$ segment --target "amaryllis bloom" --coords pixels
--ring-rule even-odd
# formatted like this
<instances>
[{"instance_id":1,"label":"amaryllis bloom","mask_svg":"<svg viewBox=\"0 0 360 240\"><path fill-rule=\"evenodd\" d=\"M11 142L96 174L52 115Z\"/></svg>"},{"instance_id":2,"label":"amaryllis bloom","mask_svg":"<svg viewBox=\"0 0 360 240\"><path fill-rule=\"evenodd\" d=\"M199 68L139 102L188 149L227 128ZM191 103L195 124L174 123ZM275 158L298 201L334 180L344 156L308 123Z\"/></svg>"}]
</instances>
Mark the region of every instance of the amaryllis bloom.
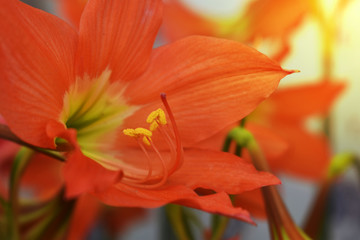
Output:
<instances>
[{"instance_id":1,"label":"amaryllis bloom","mask_svg":"<svg viewBox=\"0 0 360 240\"><path fill-rule=\"evenodd\" d=\"M275 42L276 50L271 58L279 60L286 56L290 49L289 38L294 30L300 25L306 15L315 11L316 7L317 1L313 0L255 0L249 2L244 12L234 16L221 18L212 16L202 15L191 10L178 0L167 0L165 10L163 28L165 37L171 41L191 35L203 35L221 37L235 40L252 44L257 44L264 40L269 40Z\"/></svg>"},{"instance_id":2,"label":"amaryllis bloom","mask_svg":"<svg viewBox=\"0 0 360 240\"><path fill-rule=\"evenodd\" d=\"M341 82L326 82L315 83L283 88L279 89L252 114L249 119L250 130L255 128L264 127L270 129L289 144L286 152L278 157L269 157L269 163L273 171L278 172L284 172L291 175L317 181L322 180L326 175L329 166L331 155L330 144L324 132L324 126L322 122L329 113L334 103L346 85ZM262 137L258 134L259 138Z\"/></svg>"},{"instance_id":3,"label":"amaryllis bloom","mask_svg":"<svg viewBox=\"0 0 360 240\"><path fill-rule=\"evenodd\" d=\"M139 207L156 207L172 202L213 212L225 214L249 221L248 213L241 208L233 208L227 194L236 194L266 185L280 183L272 174L256 171L251 164L233 155L216 151L195 149L196 143L207 138L247 115L276 89L280 79L290 73L257 51L236 42L205 37L190 37L153 50L152 46L161 22L162 2L157 0L92 0L86 5L77 31L63 21L52 15L30 7L16 0L1 0L0 21L1 36L0 87L3 91L0 97L0 111L12 131L22 140L35 146L52 149L66 145L67 152L63 172L67 198L91 192L104 202L116 206ZM200 187L214 190L217 194L199 197L193 190Z\"/></svg>"},{"instance_id":4,"label":"amaryllis bloom","mask_svg":"<svg viewBox=\"0 0 360 240\"><path fill-rule=\"evenodd\" d=\"M256 110L246 118L246 128L253 133L265 155L272 171L276 173L283 173L300 178L318 182L323 180L326 176L329 166L331 158L330 144L323 131L322 125L316 124L316 121L322 121L329 112L335 101L344 88L344 84L340 82L326 82L314 83L298 86L286 87L279 89L268 99L258 106ZM265 209L263 204L261 192L256 190L254 191L240 194L235 197L235 205L244 206L249 210L252 215L259 217L265 217ZM201 147L208 148L221 148L223 140L227 133L227 131L201 143ZM311 123L316 125L311 127Z\"/></svg>"}]
</instances>

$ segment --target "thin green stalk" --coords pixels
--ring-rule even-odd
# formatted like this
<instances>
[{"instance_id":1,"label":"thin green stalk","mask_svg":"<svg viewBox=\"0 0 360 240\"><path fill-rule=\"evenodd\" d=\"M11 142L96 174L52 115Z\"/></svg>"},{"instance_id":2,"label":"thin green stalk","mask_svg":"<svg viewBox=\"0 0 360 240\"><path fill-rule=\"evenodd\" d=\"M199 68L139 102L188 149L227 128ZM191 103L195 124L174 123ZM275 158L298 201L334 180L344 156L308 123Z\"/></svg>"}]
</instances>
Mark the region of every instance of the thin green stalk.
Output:
<instances>
[{"instance_id":1,"label":"thin green stalk","mask_svg":"<svg viewBox=\"0 0 360 240\"><path fill-rule=\"evenodd\" d=\"M7 218L8 222L7 233L8 238L14 240L20 239L19 227L18 216L18 193L20 180L23 173L33 153L34 152L27 150L29 149L22 148L16 156L11 170L9 186L9 200L7 210Z\"/></svg>"},{"instance_id":2,"label":"thin green stalk","mask_svg":"<svg viewBox=\"0 0 360 240\"><path fill-rule=\"evenodd\" d=\"M70 201L63 199L63 190L54 200L47 212L48 214L43 217L40 222L39 222L33 227L31 229L26 235L26 239L31 240L46 239L53 238L57 235L60 234L59 231L62 231L64 226L68 224L71 214L75 205L76 200L70 200Z\"/></svg>"},{"instance_id":3,"label":"thin green stalk","mask_svg":"<svg viewBox=\"0 0 360 240\"><path fill-rule=\"evenodd\" d=\"M212 231L211 240L221 240L226 230L227 226L229 222L229 218L225 217L226 216L214 215L212 219Z\"/></svg>"},{"instance_id":4,"label":"thin green stalk","mask_svg":"<svg viewBox=\"0 0 360 240\"><path fill-rule=\"evenodd\" d=\"M3 124L0 124L0 138L10 141L11 141L20 145L26 147L35 151L43 154L58 160L61 161L65 161L64 155L63 157L60 153L61 152L65 152L69 151L73 149L74 148L67 143L65 143L57 145L56 149L50 149L40 148L23 141L14 134L9 128L9 127Z\"/></svg>"},{"instance_id":5,"label":"thin green stalk","mask_svg":"<svg viewBox=\"0 0 360 240\"><path fill-rule=\"evenodd\" d=\"M51 211L58 204L58 200L55 198L46 203L45 204L44 206L40 207L40 208L25 214L22 214L19 218L19 223L21 224L25 224L33 221L43 216L47 213Z\"/></svg>"},{"instance_id":6,"label":"thin green stalk","mask_svg":"<svg viewBox=\"0 0 360 240\"><path fill-rule=\"evenodd\" d=\"M271 235L273 239L291 239L295 240L299 239L309 239L296 225L292 219L276 187L274 186L266 186L261 189L265 201L265 205L269 221L269 228ZM260 147L255 139L251 133L245 129L238 126L229 132L228 137L232 138L237 144L244 147L248 150L254 165L257 170L271 172L268 164L265 157L262 152ZM274 234L274 228L276 232Z\"/></svg>"},{"instance_id":7,"label":"thin green stalk","mask_svg":"<svg viewBox=\"0 0 360 240\"><path fill-rule=\"evenodd\" d=\"M3 210L5 210L7 206L6 200L0 196L0 205Z\"/></svg>"},{"instance_id":8,"label":"thin green stalk","mask_svg":"<svg viewBox=\"0 0 360 240\"><path fill-rule=\"evenodd\" d=\"M194 239L191 233L190 227L185 218L183 213L183 209L180 205L169 204L165 206L166 213L169 218L175 232L179 240L192 240Z\"/></svg>"},{"instance_id":9,"label":"thin green stalk","mask_svg":"<svg viewBox=\"0 0 360 240\"><path fill-rule=\"evenodd\" d=\"M217 215L213 215L212 220L212 233L211 240L221 240L226 230L227 226L229 222L229 218L228 218L224 216ZM231 143L233 140L233 136L229 135L225 138L222 151L227 152L231 151L230 150ZM234 155L241 156L243 146L236 144ZM246 118L243 118L239 123L240 128L244 128L246 122ZM233 200L233 195L229 197Z\"/></svg>"}]
</instances>

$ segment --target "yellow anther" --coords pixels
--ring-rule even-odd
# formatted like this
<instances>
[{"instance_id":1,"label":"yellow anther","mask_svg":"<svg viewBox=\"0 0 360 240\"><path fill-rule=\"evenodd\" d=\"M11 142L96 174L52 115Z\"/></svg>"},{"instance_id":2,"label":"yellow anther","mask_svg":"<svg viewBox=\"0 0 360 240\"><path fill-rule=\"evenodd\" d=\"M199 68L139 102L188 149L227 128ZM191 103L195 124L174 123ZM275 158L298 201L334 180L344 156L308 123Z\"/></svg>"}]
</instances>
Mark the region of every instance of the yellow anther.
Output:
<instances>
[{"instance_id":1,"label":"yellow anther","mask_svg":"<svg viewBox=\"0 0 360 240\"><path fill-rule=\"evenodd\" d=\"M123 130L123 133L128 136L137 138L138 137L143 136L143 141L146 145L150 145L150 143L149 139L151 139L152 133L150 130L144 128L140 128L132 129L128 128Z\"/></svg>"},{"instance_id":2,"label":"yellow anther","mask_svg":"<svg viewBox=\"0 0 360 240\"><path fill-rule=\"evenodd\" d=\"M135 130L135 134L139 135L138 136L142 135L147 137L151 137L152 136L152 132L150 130L143 128L136 128Z\"/></svg>"},{"instance_id":3,"label":"yellow anther","mask_svg":"<svg viewBox=\"0 0 360 240\"><path fill-rule=\"evenodd\" d=\"M123 132L125 135L133 137L136 137L135 129L133 129L127 128L129 129L124 129Z\"/></svg>"},{"instance_id":4,"label":"yellow anther","mask_svg":"<svg viewBox=\"0 0 360 240\"><path fill-rule=\"evenodd\" d=\"M149 147L151 144L148 138L150 137L145 137L144 135L143 140L144 144L148 145Z\"/></svg>"},{"instance_id":5,"label":"yellow anther","mask_svg":"<svg viewBox=\"0 0 360 240\"><path fill-rule=\"evenodd\" d=\"M147 118L146 122L151 124L152 123L156 120L157 120L157 122L163 125L167 124L166 116L164 111L160 108L156 110L152 112L151 112ZM156 127L155 128L156 130Z\"/></svg>"},{"instance_id":6,"label":"yellow anther","mask_svg":"<svg viewBox=\"0 0 360 240\"><path fill-rule=\"evenodd\" d=\"M152 131L152 132L159 126L157 122L155 121L151 123L149 127L150 131Z\"/></svg>"}]
</instances>

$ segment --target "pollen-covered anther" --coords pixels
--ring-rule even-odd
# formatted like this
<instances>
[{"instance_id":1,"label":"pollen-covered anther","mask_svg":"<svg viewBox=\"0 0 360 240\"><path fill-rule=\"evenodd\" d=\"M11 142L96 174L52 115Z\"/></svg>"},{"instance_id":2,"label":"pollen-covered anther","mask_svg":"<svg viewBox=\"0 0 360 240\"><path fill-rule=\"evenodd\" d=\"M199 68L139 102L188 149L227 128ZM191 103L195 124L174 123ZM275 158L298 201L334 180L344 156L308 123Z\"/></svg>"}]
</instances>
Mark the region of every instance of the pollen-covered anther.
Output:
<instances>
[{"instance_id":1,"label":"pollen-covered anther","mask_svg":"<svg viewBox=\"0 0 360 240\"><path fill-rule=\"evenodd\" d=\"M151 142L152 132L150 130L143 128L138 128L134 129L128 128L123 130L123 133L128 136L137 138L139 137L143 137L143 141L146 145L150 146L151 145L150 140Z\"/></svg>"},{"instance_id":2,"label":"pollen-covered anther","mask_svg":"<svg viewBox=\"0 0 360 240\"><path fill-rule=\"evenodd\" d=\"M167 123L165 112L160 108L150 113L146 120L146 122L150 124L150 128L149 126L150 131L153 131L158 128L159 125L166 125Z\"/></svg>"}]
</instances>

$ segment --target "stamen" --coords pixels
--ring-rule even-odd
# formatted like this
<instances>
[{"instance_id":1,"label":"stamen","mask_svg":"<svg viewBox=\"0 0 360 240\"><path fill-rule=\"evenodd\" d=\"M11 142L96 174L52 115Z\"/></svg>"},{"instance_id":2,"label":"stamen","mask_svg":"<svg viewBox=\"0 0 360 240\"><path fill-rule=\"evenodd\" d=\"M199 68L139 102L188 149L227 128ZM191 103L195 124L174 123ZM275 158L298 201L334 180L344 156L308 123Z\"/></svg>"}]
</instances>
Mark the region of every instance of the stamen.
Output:
<instances>
[{"instance_id":1,"label":"stamen","mask_svg":"<svg viewBox=\"0 0 360 240\"><path fill-rule=\"evenodd\" d=\"M147 129L143 128L138 128L134 129L128 128L123 130L123 133L128 136L137 138L141 136L143 136L143 141L146 145L150 146L151 136L152 136L152 132Z\"/></svg>"},{"instance_id":2,"label":"stamen","mask_svg":"<svg viewBox=\"0 0 360 240\"><path fill-rule=\"evenodd\" d=\"M136 187L145 188L149 189L158 187L164 184L167 180L169 176L179 168L183 161L183 151L179 133L176 125L175 120L168 103L165 94L161 94L161 99L164 105L170 120L172 132L167 124L165 112L160 108L150 113L146 121L150 124L149 130L144 128L128 129L123 130L124 134L131 137L137 138L140 147L144 153L147 159L148 171L147 175L138 179L127 176L124 177L123 182L126 184ZM171 152L170 161L166 162L159 150L155 147L154 143L151 139L154 130L158 129L160 134L163 136ZM161 175L153 176L153 172L150 155L144 145L144 144L148 145L156 155L161 164ZM142 137L142 141L138 138ZM174 142L174 137L175 139L175 145Z\"/></svg>"},{"instance_id":3,"label":"stamen","mask_svg":"<svg viewBox=\"0 0 360 240\"><path fill-rule=\"evenodd\" d=\"M151 123L155 121L156 120L157 120L163 125L167 124L166 117L164 111L160 108L150 113L146 121L147 123Z\"/></svg>"},{"instance_id":4,"label":"stamen","mask_svg":"<svg viewBox=\"0 0 360 240\"><path fill-rule=\"evenodd\" d=\"M177 169L182 165L183 161L183 149L182 144L180 140L180 135L176 124L175 119L168 103L166 98L166 94L165 93L161 93L161 99L164 105L169 117L171 123L173 128L176 144L176 157L174 169Z\"/></svg>"}]
</instances>

